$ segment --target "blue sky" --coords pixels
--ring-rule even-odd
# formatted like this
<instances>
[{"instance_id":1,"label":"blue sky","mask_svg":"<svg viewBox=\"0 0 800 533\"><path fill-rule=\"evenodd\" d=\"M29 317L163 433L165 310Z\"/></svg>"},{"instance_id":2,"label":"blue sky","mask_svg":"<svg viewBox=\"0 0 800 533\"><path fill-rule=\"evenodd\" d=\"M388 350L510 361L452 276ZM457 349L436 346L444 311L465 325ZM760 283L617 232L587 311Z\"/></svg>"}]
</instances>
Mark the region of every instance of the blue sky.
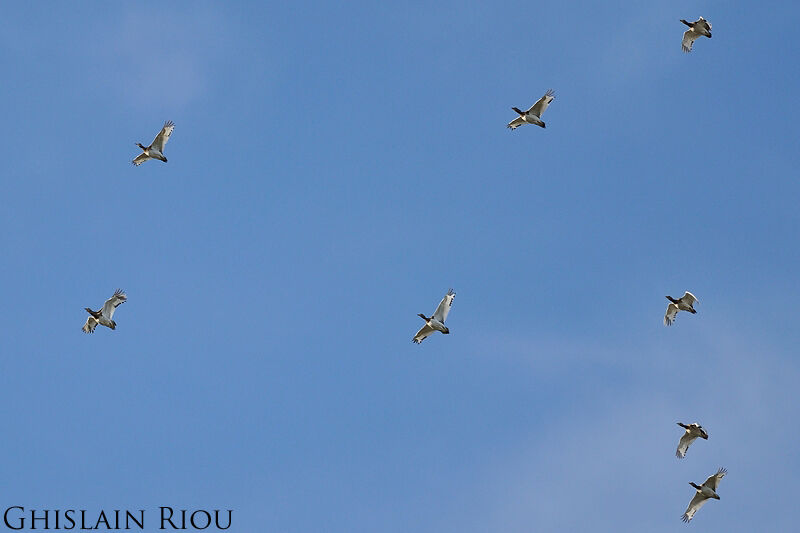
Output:
<instances>
[{"instance_id":1,"label":"blue sky","mask_svg":"<svg viewBox=\"0 0 800 533\"><path fill-rule=\"evenodd\" d=\"M786 1L755 10L750 2L346 3L17 3L6 6L0 29L3 167L0 254L3 338L1 508L234 508L234 531L311 532L383 532L678 531L692 488L721 466L729 468L717 501L705 505L688 527L705 531L791 531L800 469L796 305L799 287L797 105L800 8ZM410 339L450 286L458 292L448 322L452 334L413 345ZM83 335L84 307L98 307L119 286L130 297L115 316L119 328ZM541 128L505 129L513 106L527 108L550 87L557 93ZM162 162L131 166L138 142L149 143L167 118L177 125ZM712 22L715 35L682 54L680 21L702 15ZM696 293L698 315L680 315L671 329L661 324L668 294ZM703 423L711 435L677 461L678 421Z\"/></svg>"}]
</instances>

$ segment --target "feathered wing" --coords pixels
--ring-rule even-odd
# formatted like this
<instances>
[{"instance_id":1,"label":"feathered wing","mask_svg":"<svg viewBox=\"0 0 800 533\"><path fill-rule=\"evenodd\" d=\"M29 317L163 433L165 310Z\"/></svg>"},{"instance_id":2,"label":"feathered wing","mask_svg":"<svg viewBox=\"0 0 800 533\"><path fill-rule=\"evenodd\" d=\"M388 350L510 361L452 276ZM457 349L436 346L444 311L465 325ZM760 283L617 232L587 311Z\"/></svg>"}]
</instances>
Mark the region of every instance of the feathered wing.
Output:
<instances>
[{"instance_id":1,"label":"feathered wing","mask_svg":"<svg viewBox=\"0 0 800 533\"><path fill-rule=\"evenodd\" d=\"M441 301L439 305L434 313L433 318L444 324L446 320L453 302L455 295L455 293L451 287Z\"/></svg>"},{"instance_id":2,"label":"feathered wing","mask_svg":"<svg viewBox=\"0 0 800 533\"><path fill-rule=\"evenodd\" d=\"M132 161L133 165L138 166L142 164L144 162L151 159L151 158L144 153L143 153L138 156Z\"/></svg>"},{"instance_id":3,"label":"feathered wing","mask_svg":"<svg viewBox=\"0 0 800 533\"><path fill-rule=\"evenodd\" d=\"M712 27L711 23L706 20L702 17L700 17L697 22L701 22L702 20L702 23L706 28L709 31L707 32L711 32L712 28Z\"/></svg>"},{"instance_id":4,"label":"feathered wing","mask_svg":"<svg viewBox=\"0 0 800 533\"><path fill-rule=\"evenodd\" d=\"M121 289L117 289L112 297L105 302L101 312L104 317L111 321L116 308L127 300L125 293Z\"/></svg>"},{"instance_id":5,"label":"feathered wing","mask_svg":"<svg viewBox=\"0 0 800 533\"><path fill-rule=\"evenodd\" d=\"M540 118L554 98L554 91L551 89L549 89L544 96L537 101L527 112L534 114Z\"/></svg>"},{"instance_id":6,"label":"feathered wing","mask_svg":"<svg viewBox=\"0 0 800 533\"><path fill-rule=\"evenodd\" d=\"M94 317L90 315L82 328L83 332L88 334L93 333L95 329L98 324L98 322Z\"/></svg>"},{"instance_id":7,"label":"feathered wing","mask_svg":"<svg viewBox=\"0 0 800 533\"><path fill-rule=\"evenodd\" d=\"M699 303L699 300L691 293L687 291L685 293L680 299L683 303L691 307L692 307L694 303Z\"/></svg>"},{"instance_id":8,"label":"feathered wing","mask_svg":"<svg viewBox=\"0 0 800 533\"><path fill-rule=\"evenodd\" d=\"M422 342L426 338L435 332L435 330L426 324L417 332L412 340L413 342L418 344Z\"/></svg>"},{"instance_id":9,"label":"feathered wing","mask_svg":"<svg viewBox=\"0 0 800 533\"><path fill-rule=\"evenodd\" d=\"M678 447L676 452L676 456L681 459L685 457L687 451L689 446L699 437L693 436L688 433L684 433L684 435L680 438Z\"/></svg>"},{"instance_id":10,"label":"feathered wing","mask_svg":"<svg viewBox=\"0 0 800 533\"><path fill-rule=\"evenodd\" d=\"M525 122L524 119L520 116L508 123L507 127L513 130L522 125L526 123Z\"/></svg>"},{"instance_id":11,"label":"feathered wing","mask_svg":"<svg viewBox=\"0 0 800 533\"><path fill-rule=\"evenodd\" d=\"M171 121L167 121L160 132L155 138L151 146L159 152L163 154L163 150L169 139L174 129L174 123Z\"/></svg>"},{"instance_id":12,"label":"feathered wing","mask_svg":"<svg viewBox=\"0 0 800 533\"><path fill-rule=\"evenodd\" d=\"M716 473L708 478L702 485L711 488L715 493L720 482L723 477L727 474L727 470L724 468L720 468Z\"/></svg>"},{"instance_id":13,"label":"feathered wing","mask_svg":"<svg viewBox=\"0 0 800 533\"><path fill-rule=\"evenodd\" d=\"M693 43L699 36L699 34L695 32L693 28L689 28L683 35L682 44L682 50L685 52L691 52Z\"/></svg>"},{"instance_id":14,"label":"feathered wing","mask_svg":"<svg viewBox=\"0 0 800 533\"><path fill-rule=\"evenodd\" d=\"M682 516L682 520L687 523L691 521L696 512L705 504L708 499L701 492L696 492L695 495L690 502L688 508Z\"/></svg>"},{"instance_id":15,"label":"feathered wing","mask_svg":"<svg viewBox=\"0 0 800 533\"><path fill-rule=\"evenodd\" d=\"M664 326L668 326L672 325L679 310L677 305L671 302L669 303L664 319Z\"/></svg>"}]
</instances>

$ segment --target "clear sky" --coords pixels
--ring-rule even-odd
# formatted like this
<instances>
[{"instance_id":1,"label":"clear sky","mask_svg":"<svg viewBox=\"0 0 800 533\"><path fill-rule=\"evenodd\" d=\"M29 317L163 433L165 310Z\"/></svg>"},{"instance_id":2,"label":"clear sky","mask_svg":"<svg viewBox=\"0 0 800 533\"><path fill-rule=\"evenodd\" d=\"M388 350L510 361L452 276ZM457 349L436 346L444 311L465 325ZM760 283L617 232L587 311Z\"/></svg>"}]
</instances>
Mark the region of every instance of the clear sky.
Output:
<instances>
[{"instance_id":1,"label":"clear sky","mask_svg":"<svg viewBox=\"0 0 800 533\"><path fill-rule=\"evenodd\" d=\"M6 4L0 24L2 183L0 321L2 328L0 508L155 509L159 506L234 509L235 532L425 533L678 531L695 483L727 466L719 500L707 504L688 527L709 532L792 531L797 525L800 425L797 303L799 294L798 69L800 9L794 2L672 1L657 2L15 2ZM451 331L414 346L410 339L450 286L458 292L448 322ZM85 306L97 308L119 286L129 295L114 317L119 327L84 336ZM528 108L551 87L557 95L544 117L548 128L505 129L513 106ZM176 123L163 163L129 164L168 118ZM667 296L686 290L700 298L697 315L680 314L672 328L662 326ZM713 23L713 38L697 40L692 54L681 53L682 19L702 15ZM685 460L675 459L680 421L703 423L711 439L694 443Z\"/></svg>"}]
</instances>

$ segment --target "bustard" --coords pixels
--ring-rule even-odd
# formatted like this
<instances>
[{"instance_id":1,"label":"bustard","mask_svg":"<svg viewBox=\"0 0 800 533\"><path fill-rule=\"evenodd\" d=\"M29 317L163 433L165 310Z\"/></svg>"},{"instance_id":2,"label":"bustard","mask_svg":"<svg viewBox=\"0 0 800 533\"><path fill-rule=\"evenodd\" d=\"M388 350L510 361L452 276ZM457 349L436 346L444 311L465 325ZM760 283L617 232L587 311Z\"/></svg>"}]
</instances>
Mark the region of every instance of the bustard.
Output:
<instances>
[{"instance_id":1,"label":"bustard","mask_svg":"<svg viewBox=\"0 0 800 533\"><path fill-rule=\"evenodd\" d=\"M420 343L426 338L438 330L444 334L450 334L449 330L444 324L453 302L455 295L454 289L449 289L447 293L442 299L433 315L427 318L424 314L418 314L426 323L416 334L412 340L415 343Z\"/></svg>"},{"instance_id":2,"label":"bustard","mask_svg":"<svg viewBox=\"0 0 800 533\"><path fill-rule=\"evenodd\" d=\"M727 469L720 468L717 473L707 478L703 485L699 486L692 482L688 483L696 489L696 493L690 502L686 511L682 516L682 520L687 523L691 521L695 513L705 504L708 499L720 499L716 492L721 479L727 474Z\"/></svg>"},{"instance_id":3,"label":"bustard","mask_svg":"<svg viewBox=\"0 0 800 533\"><path fill-rule=\"evenodd\" d=\"M513 130L524 124L534 124L545 129L546 125L541 119L543 114L554 98L554 91L551 89L532 106L526 111L522 111L515 107L511 108L520 115L509 123L507 127Z\"/></svg>"},{"instance_id":4,"label":"bustard","mask_svg":"<svg viewBox=\"0 0 800 533\"><path fill-rule=\"evenodd\" d=\"M676 299L670 296L665 296L671 303L668 305L666 313L664 317L664 325L669 327L673 323L679 311L686 311L696 315L696 312L693 307L694 303L699 303L699 300L690 292L686 291L682 297L678 299Z\"/></svg>"},{"instance_id":5,"label":"bustard","mask_svg":"<svg viewBox=\"0 0 800 533\"><path fill-rule=\"evenodd\" d=\"M112 297L105 302L101 310L95 311L87 307L85 309L90 315L82 329L86 333L93 333L98 324L108 327L113 330L117 327L113 317L116 308L127 300L125 293L121 289L117 289L114 293Z\"/></svg>"},{"instance_id":6,"label":"bustard","mask_svg":"<svg viewBox=\"0 0 800 533\"><path fill-rule=\"evenodd\" d=\"M697 21L691 23L683 19L679 20L690 28L683 34L682 45L682 50L687 53L691 52L694 41L700 37L703 36L711 38L711 24L701 16Z\"/></svg>"},{"instance_id":7,"label":"bustard","mask_svg":"<svg viewBox=\"0 0 800 533\"><path fill-rule=\"evenodd\" d=\"M708 434L700 424L694 423L688 425L678 422L677 424L685 429L685 433L681 437L677 448L676 455L679 458L684 458L689 447L698 437L708 440Z\"/></svg>"},{"instance_id":8,"label":"bustard","mask_svg":"<svg viewBox=\"0 0 800 533\"><path fill-rule=\"evenodd\" d=\"M167 163L167 158L163 155L164 149L174 129L174 123L168 120L150 145L146 147L139 143L135 143L144 152L131 161L136 167L151 159L157 159Z\"/></svg>"}]
</instances>

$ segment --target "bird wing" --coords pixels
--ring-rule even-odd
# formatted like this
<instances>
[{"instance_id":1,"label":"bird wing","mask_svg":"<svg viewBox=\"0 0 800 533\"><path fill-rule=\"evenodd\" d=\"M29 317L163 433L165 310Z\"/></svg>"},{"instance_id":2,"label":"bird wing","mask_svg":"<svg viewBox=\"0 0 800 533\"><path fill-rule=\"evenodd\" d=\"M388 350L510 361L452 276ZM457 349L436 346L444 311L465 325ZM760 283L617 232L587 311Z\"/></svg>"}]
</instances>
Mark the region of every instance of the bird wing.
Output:
<instances>
[{"instance_id":1,"label":"bird wing","mask_svg":"<svg viewBox=\"0 0 800 533\"><path fill-rule=\"evenodd\" d=\"M151 146L159 152L163 154L163 150L169 139L174 129L174 123L171 121L167 121L160 132L155 138Z\"/></svg>"},{"instance_id":2,"label":"bird wing","mask_svg":"<svg viewBox=\"0 0 800 533\"><path fill-rule=\"evenodd\" d=\"M90 315L82 328L83 332L88 334L93 333L95 329L98 324L98 322L94 317Z\"/></svg>"},{"instance_id":3,"label":"bird wing","mask_svg":"<svg viewBox=\"0 0 800 533\"><path fill-rule=\"evenodd\" d=\"M727 474L727 470L724 468L720 468L715 474L711 476L704 482L703 486L710 487L715 493L722 478Z\"/></svg>"},{"instance_id":4,"label":"bird wing","mask_svg":"<svg viewBox=\"0 0 800 533\"><path fill-rule=\"evenodd\" d=\"M437 320L443 324L447 318L453 301L455 296L455 293L451 287L441 301L439 305L434 313L433 318Z\"/></svg>"},{"instance_id":5,"label":"bird wing","mask_svg":"<svg viewBox=\"0 0 800 533\"><path fill-rule=\"evenodd\" d=\"M684 295L680 299L683 303L692 307L694 303L699 303L699 300L691 293L687 291L686 291Z\"/></svg>"},{"instance_id":6,"label":"bird wing","mask_svg":"<svg viewBox=\"0 0 800 533\"><path fill-rule=\"evenodd\" d=\"M702 21L702 24L705 25L706 29L710 32L712 28L712 27L711 23L704 19L705 18L699 17L701 18L697 21L700 22Z\"/></svg>"},{"instance_id":7,"label":"bird wing","mask_svg":"<svg viewBox=\"0 0 800 533\"><path fill-rule=\"evenodd\" d=\"M544 96L537 101L527 112L534 114L540 118L554 98L554 91L551 89L549 89Z\"/></svg>"},{"instance_id":8,"label":"bird wing","mask_svg":"<svg viewBox=\"0 0 800 533\"><path fill-rule=\"evenodd\" d=\"M144 162L151 159L151 158L144 153L143 153L138 156L132 161L133 165L138 166L142 164Z\"/></svg>"},{"instance_id":9,"label":"bird wing","mask_svg":"<svg viewBox=\"0 0 800 533\"><path fill-rule=\"evenodd\" d=\"M105 302L101 312L106 319L111 320L116 308L120 305L125 302L127 298L125 294L121 289L117 289L112 297Z\"/></svg>"},{"instance_id":10,"label":"bird wing","mask_svg":"<svg viewBox=\"0 0 800 533\"><path fill-rule=\"evenodd\" d=\"M418 344L422 342L426 338L436 331L426 323L415 335L412 340L413 342Z\"/></svg>"},{"instance_id":11,"label":"bird wing","mask_svg":"<svg viewBox=\"0 0 800 533\"><path fill-rule=\"evenodd\" d=\"M682 44L682 50L685 52L691 52L693 43L699 36L699 34L695 32L693 28L689 28L683 35Z\"/></svg>"},{"instance_id":12,"label":"bird wing","mask_svg":"<svg viewBox=\"0 0 800 533\"><path fill-rule=\"evenodd\" d=\"M693 436L688 433L684 433L684 435L680 438L678 447L675 455L679 458L684 458L689 447L697 438L697 436Z\"/></svg>"},{"instance_id":13,"label":"bird wing","mask_svg":"<svg viewBox=\"0 0 800 533\"><path fill-rule=\"evenodd\" d=\"M513 130L522 125L526 123L525 122L524 119L520 116L508 123L507 127Z\"/></svg>"},{"instance_id":14,"label":"bird wing","mask_svg":"<svg viewBox=\"0 0 800 533\"><path fill-rule=\"evenodd\" d=\"M664 319L664 326L668 326L672 325L679 310L677 305L671 302L669 303Z\"/></svg>"},{"instance_id":15,"label":"bird wing","mask_svg":"<svg viewBox=\"0 0 800 533\"><path fill-rule=\"evenodd\" d=\"M681 519L685 522L690 522L694 515L706 502L708 498L698 491L692 499L689 504L689 505Z\"/></svg>"}]
</instances>

